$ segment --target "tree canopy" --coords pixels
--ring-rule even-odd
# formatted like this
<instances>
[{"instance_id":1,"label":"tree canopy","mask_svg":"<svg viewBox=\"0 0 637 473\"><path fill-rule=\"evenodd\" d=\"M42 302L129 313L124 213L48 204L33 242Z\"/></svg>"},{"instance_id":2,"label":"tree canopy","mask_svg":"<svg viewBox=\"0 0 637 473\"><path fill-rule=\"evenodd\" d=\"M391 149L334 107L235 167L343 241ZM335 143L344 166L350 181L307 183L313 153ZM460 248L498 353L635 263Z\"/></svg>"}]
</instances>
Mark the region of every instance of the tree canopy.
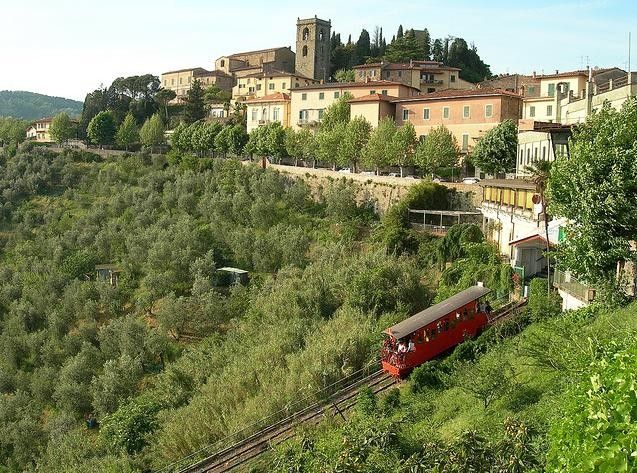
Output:
<instances>
[{"instance_id":1,"label":"tree canopy","mask_svg":"<svg viewBox=\"0 0 637 473\"><path fill-rule=\"evenodd\" d=\"M456 164L459 156L459 148L456 140L454 136L443 124L438 127L432 129L428 135L418 143L415 153L415 163L422 168L425 173L430 174L434 174L438 168L452 166Z\"/></svg>"},{"instance_id":2,"label":"tree canopy","mask_svg":"<svg viewBox=\"0 0 637 473\"><path fill-rule=\"evenodd\" d=\"M483 171L490 174L499 174L514 170L516 161L518 140L516 123L509 119L502 122L490 130L482 137L478 141L474 149L471 153L471 161Z\"/></svg>"},{"instance_id":3,"label":"tree canopy","mask_svg":"<svg viewBox=\"0 0 637 473\"><path fill-rule=\"evenodd\" d=\"M592 115L574 131L569 159L556 159L551 170L548 189L550 214L568 219L566 239L559 247L558 263L590 283L603 283L613 279L618 261L637 260L637 252L631 244L637 234L637 213L633 211L637 205L637 151L634 144L637 140L637 99L630 99L620 111L607 106L599 112Z\"/></svg>"}]
</instances>

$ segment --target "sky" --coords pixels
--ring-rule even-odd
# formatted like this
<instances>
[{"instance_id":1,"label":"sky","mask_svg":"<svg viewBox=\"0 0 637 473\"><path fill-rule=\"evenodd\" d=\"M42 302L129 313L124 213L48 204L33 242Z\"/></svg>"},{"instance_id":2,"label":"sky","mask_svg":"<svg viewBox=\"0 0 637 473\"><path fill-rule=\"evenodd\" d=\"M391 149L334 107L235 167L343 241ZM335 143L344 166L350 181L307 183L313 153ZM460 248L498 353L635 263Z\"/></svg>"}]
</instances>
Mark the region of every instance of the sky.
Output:
<instances>
[{"instance_id":1,"label":"sky","mask_svg":"<svg viewBox=\"0 0 637 473\"><path fill-rule=\"evenodd\" d=\"M526 2L459 0L376 1L372 0L271 1L155 0L0 0L0 90L24 90L82 100L86 94L118 77L151 73L158 75L166 71L196 66L212 69L216 57L244 51L294 45L297 18L317 17L331 20L333 28L345 42L350 33L355 42L363 27L371 33L380 25L389 41L401 23L404 28L428 29L433 38L455 36L475 44L480 55L494 73L545 73L578 69L587 66L628 68L628 35L632 28L633 70L637 69L637 3L633 0L530 1Z\"/></svg>"}]
</instances>

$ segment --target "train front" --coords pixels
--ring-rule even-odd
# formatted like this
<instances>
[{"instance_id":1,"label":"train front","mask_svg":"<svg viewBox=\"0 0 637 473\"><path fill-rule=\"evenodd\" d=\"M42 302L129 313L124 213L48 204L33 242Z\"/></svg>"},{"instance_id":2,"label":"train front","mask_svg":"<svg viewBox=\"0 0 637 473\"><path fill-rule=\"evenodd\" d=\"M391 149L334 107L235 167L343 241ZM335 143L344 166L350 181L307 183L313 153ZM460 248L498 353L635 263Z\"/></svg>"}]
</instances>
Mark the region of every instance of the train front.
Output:
<instances>
[{"instance_id":1,"label":"train front","mask_svg":"<svg viewBox=\"0 0 637 473\"><path fill-rule=\"evenodd\" d=\"M381 352L381 361L383 370L395 378L403 378L409 374L413 367L410 364L408 359L409 351L409 341L396 339L386 331Z\"/></svg>"}]
</instances>

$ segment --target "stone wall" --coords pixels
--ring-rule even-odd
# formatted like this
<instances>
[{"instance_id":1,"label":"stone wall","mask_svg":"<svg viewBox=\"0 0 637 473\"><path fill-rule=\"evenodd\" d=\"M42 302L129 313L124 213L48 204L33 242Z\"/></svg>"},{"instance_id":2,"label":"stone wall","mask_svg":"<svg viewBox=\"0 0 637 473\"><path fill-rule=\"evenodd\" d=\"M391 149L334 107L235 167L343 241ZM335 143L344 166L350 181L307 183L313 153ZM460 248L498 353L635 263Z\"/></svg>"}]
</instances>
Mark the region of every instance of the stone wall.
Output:
<instances>
[{"instance_id":1,"label":"stone wall","mask_svg":"<svg viewBox=\"0 0 637 473\"><path fill-rule=\"evenodd\" d=\"M334 180L343 179L351 180L361 186L361 198L366 194L378 202L378 210L381 214L405 195L410 187L422 181L414 179L384 176L374 176L351 173L342 173L326 169L317 169L282 165L268 164L268 167L296 178L303 179L308 185L316 197ZM457 210L474 210L480 206L482 198L482 188L476 184L471 185L459 183L440 183L447 187L457 189L456 197L453 208Z\"/></svg>"}]
</instances>

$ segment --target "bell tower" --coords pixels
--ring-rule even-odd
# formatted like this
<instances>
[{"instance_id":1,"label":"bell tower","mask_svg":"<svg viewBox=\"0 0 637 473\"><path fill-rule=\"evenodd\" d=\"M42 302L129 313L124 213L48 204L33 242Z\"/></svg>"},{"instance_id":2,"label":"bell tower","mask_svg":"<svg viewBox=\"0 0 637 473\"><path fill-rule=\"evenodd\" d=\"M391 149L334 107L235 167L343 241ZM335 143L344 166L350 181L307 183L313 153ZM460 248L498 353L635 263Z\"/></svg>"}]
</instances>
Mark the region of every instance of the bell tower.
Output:
<instances>
[{"instance_id":1,"label":"bell tower","mask_svg":"<svg viewBox=\"0 0 637 473\"><path fill-rule=\"evenodd\" d=\"M331 20L325 21L316 17L308 19L297 19L296 56L296 72L307 77L317 80L327 81L330 73L330 46Z\"/></svg>"}]
</instances>

